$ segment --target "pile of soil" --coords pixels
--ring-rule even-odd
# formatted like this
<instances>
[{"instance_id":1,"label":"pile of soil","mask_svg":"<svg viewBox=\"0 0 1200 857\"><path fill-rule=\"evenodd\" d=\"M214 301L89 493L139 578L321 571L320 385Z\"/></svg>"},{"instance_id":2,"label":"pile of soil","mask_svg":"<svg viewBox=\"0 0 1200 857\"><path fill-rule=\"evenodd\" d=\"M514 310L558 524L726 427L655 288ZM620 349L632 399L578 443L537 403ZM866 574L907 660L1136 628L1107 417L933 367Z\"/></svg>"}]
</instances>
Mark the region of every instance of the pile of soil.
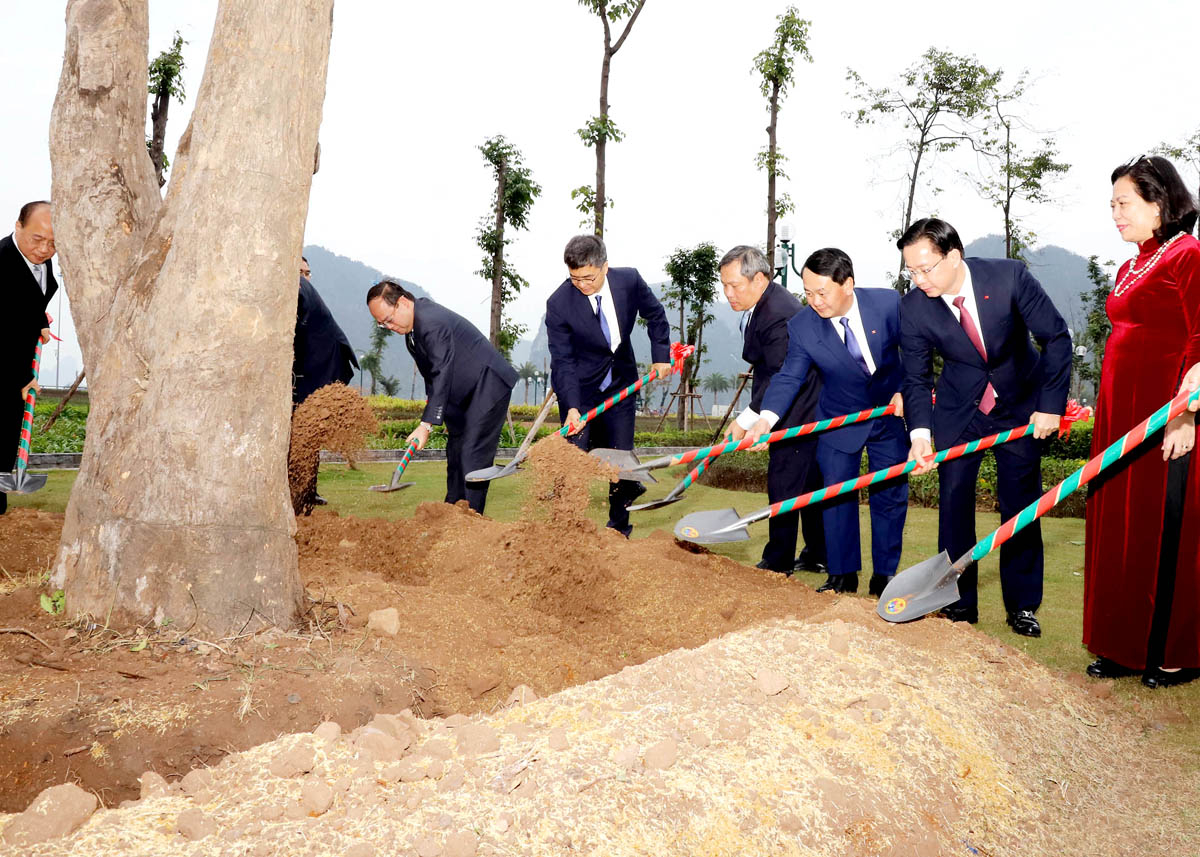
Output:
<instances>
[{"instance_id":1,"label":"pile of soil","mask_svg":"<svg viewBox=\"0 0 1200 857\"><path fill-rule=\"evenodd\" d=\"M377 421L367 401L359 392L338 382L319 389L306 398L293 412L288 460L289 483L295 515L309 515L314 506L320 451L324 449L344 455L351 469L355 467L355 455L366 446L367 440L378 431Z\"/></svg>"}]
</instances>

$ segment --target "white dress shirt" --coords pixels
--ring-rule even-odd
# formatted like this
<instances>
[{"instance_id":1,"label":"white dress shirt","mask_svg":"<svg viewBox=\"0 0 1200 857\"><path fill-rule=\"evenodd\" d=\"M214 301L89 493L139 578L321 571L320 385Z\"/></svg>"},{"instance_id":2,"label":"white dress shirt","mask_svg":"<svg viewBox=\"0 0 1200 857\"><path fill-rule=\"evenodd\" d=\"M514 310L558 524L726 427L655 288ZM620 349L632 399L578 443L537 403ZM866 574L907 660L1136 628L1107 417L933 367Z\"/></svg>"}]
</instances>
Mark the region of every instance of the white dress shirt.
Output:
<instances>
[{"instance_id":1,"label":"white dress shirt","mask_svg":"<svg viewBox=\"0 0 1200 857\"><path fill-rule=\"evenodd\" d=\"M31 273L41 289L42 293L45 294L46 288L45 263L39 264L35 264L25 257L16 241L15 234L12 236L14 245L29 268Z\"/></svg>"},{"instance_id":2,"label":"white dress shirt","mask_svg":"<svg viewBox=\"0 0 1200 857\"><path fill-rule=\"evenodd\" d=\"M606 277L600 290L588 296L592 312L597 313L597 298L603 298L599 303L599 310L603 312L609 329L611 342L611 348L614 354L622 341L622 337L618 322L611 290Z\"/></svg>"}]
</instances>

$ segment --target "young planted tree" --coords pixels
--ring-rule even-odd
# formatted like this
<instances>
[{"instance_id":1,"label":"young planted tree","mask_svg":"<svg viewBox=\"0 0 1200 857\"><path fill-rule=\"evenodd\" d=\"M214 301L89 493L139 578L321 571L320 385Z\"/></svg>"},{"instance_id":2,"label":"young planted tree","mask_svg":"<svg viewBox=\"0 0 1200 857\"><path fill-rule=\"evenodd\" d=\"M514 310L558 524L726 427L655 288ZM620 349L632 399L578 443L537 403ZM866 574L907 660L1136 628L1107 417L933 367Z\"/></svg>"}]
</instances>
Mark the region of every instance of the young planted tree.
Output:
<instances>
[{"instance_id":1,"label":"young planted tree","mask_svg":"<svg viewBox=\"0 0 1200 857\"><path fill-rule=\"evenodd\" d=\"M934 155L951 151L965 143L979 150L987 133L973 122L993 104L1002 72L989 70L972 57L963 57L931 47L891 85L879 88L870 87L856 71L848 69L847 78L852 84L851 96L861 105L848 115L859 127L898 116L906 138L902 145L909 158L906 199L900 224L892 236L897 239L912 221L919 177ZM897 277L896 288L903 292L905 281Z\"/></svg>"},{"instance_id":2,"label":"young planted tree","mask_svg":"<svg viewBox=\"0 0 1200 857\"><path fill-rule=\"evenodd\" d=\"M269 623L289 628L298 622L303 594L293 537L295 526L286 476L296 278L324 96L333 0L220 0L207 64L188 129L182 136L165 201L145 149L148 34L147 0L69 0L63 66L49 131L56 238L90 384L89 424L80 471L69 500L51 585L65 591L66 609L118 627L170 621L220 636Z\"/></svg>"},{"instance_id":3,"label":"young planted tree","mask_svg":"<svg viewBox=\"0 0 1200 857\"><path fill-rule=\"evenodd\" d=\"M776 179L787 178L783 168L786 158L779 149L777 137L777 125L779 109L788 89L794 82L794 66L797 58L811 63L812 59L807 43L811 22L801 18L793 5L778 17L773 43L754 58L754 71L761 76L760 91L768 102L769 124L766 129L768 136L768 146L756 156L756 165L767 173L767 242L765 246L769 259L774 256L776 224L777 219L795 208L788 194L777 194Z\"/></svg>"},{"instance_id":4,"label":"young planted tree","mask_svg":"<svg viewBox=\"0 0 1200 857\"><path fill-rule=\"evenodd\" d=\"M371 347L360 360L360 371L368 372L371 376L370 389L370 394L375 395L381 386L387 395L394 396L399 386L399 380L393 377L385 375L382 370L382 356L392 331L374 324L371 335Z\"/></svg>"},{"instance_id":5,"label":"young planted tree","mask_svg":"<svg viewBox=\"0 0 1200 857\"><path fill-rule=\"evenodd\" d=\"M731 389L733 384L729 376L719 373L711 373L703 379L703 388L713 394L713 405L715 409L718 404L717 399L717 395Z\"/></svg>"},{"instance_id":6,"label":"young planted tree","mask_svg":"<svg viewBox=\"0 0 1200 857\"><path fill-rule=\"evenodd\" d=\"M504 249L513 240L505 235L506 228L527 229L529 210L541 192L541 187L533 181L531 171L523 165L521 152L501 135L486 141L479 149L487 163L492 167L497 183L493 199L492 214L481 221L475 240L484 253L483 266L477 273L492 283L489 341L507 358L527 327L503 318L503 310L528 283L504 259Z\"/></svg>"},{"instance_id":7,"label":"young planted tree","mask_svg":"<svg viewBox=\"0 0 1200 857\"><path fill-rule=\"evenodd\" d=\"M612 59L625 42L647 0L579 0L580 4L600 19L603 28L604 46L600 82L599 115L591 118L577 133L586 146L594 148L596 156L595 187L585 185L573 190L571 194L582 214L592 214L594 234L603 238L605 209L613 203L607 198L606 181L606 147L609 140L620 143L624 135L609 116L609 81ZM623 19L625 24L614 42L612 25L619 24Z\"/></svg>"},{"instance_id":8,"label":"young planted tree","mask_svg":"<svg viewBox=\"0 0 1200 857\"><path fill-rule=\"evenodd\" d=\"M677 307L679 314L679 338L682 343L696 346L694 353L688 358L680 377L679 393L690 394L695 389L699 371L706 348L703 339L704 327L714 319L709 309L716 298L719 279L718 265L720 253L711 242L703 242L692 249L678 248L663 266L671 281L662 294L664 305ZM687 400L682 394L678 399L678 428L683 429L687 421Z\"/></svg>"},{"instance_id":9,"label":"young planted tree","mask_svg":"<svg viewBox=\"0 0 1200 857\"><path fill-rule=\"evenodd\" d=\"M534 380L538 373L537 367L531 362L527 361L518 368L518 378L524 382L524 393L523 404L529 404L529 388L530 382Z\"/></svg>"},{"instance_id":10,"label":"young planted tree","mask_svg":"<svg viewBox=\"0 0 1200 857\"><path fill-rule=\"evenodd\" d=\"M185 43L180 34L176 32L170 49L162 52L150 64L148 70L148 90L153 99L151 114L152 133L146 144L156 172L159 188L166 183L166 170L170 167L164 148L170 100L174 98L182 104L186 96L182 79L184 64L182 48Z\"/></svg>"},{"instance_id":11,"label":"young planted tree","mask_svg":"<svg viewBox=\"0 0 1200 857\"><path fill-rule=\"evenodd\" d=\"M1106 303L1112 288L1111 278L1098 261L1098 256L1092 254L1088 261L1087 276L1093 287L1081 294L1084 300L1085 327L1075 338L1076 351L1074 361L1074 368L1080 380L1092 385L1094 392L1099 390L1101 370L1106 344L1112 328L1106 312ZM1110 260L1103 264L1111 268L1115 264ZM1082 355L1078 350L1079 345L1086 349Z\"/></svg>"}]
</instances>

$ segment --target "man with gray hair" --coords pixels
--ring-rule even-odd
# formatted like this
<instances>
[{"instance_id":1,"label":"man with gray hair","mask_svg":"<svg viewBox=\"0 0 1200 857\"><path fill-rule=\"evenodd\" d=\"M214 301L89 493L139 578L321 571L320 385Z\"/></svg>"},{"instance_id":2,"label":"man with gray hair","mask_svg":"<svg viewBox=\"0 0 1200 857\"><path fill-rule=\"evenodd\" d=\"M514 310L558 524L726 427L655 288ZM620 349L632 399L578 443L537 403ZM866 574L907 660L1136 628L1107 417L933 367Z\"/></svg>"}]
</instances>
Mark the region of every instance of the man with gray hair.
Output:
<instances>
[{"instance_id":1,"label":"man with gray hair","mask_svg":"<svg viewBox=\"0 0 1200 857\"><path fill-rule=\"evenodd\" d=\"M756 247L740 244L727 252L718 264L724 293L732 309L744 313L740 326L744 341L742 357L752 366L752 389L750 405L730 428L734 439L741 439L759 419L759 411L772 377L781 369L788 351L788 321L802 309L801 301L772 279L774 272L763 253ZM823 572L826 567L825 537L820 510L809 506L804 511L775 516L769 520L769 538L757 567L789 575L796 568ZM816 460L816 442L812 436L770 444L767 483L769 501L773 503L819 488L822 484ZM820 377L812 368L790 407L774 426L778 430L814 421L821 388ZM803 520L805 555L800 563L795 558L799 521Z\"/></svg>"}]
</instances>

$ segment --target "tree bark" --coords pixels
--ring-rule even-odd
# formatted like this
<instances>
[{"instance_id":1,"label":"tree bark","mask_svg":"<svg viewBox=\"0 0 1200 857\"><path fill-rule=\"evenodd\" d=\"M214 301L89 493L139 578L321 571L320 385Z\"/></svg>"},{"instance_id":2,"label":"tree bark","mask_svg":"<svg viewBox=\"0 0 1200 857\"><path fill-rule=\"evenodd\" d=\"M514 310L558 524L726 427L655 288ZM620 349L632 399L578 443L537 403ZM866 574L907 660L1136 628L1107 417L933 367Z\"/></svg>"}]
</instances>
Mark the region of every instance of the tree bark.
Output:
<instances>
[{"instance_id":1,"label":"tree bark","mask_svg":"<svg viewBox=\"0 0 1200 857\"><path fill-rule=\"evenodd\" d=\"M776 167L777 145L777 119L779 107L779 82L774 80L770 101L770 123L767 129L769 139L768 156L767 234L766 254L770 264L774 267L775 261L776 207Z\"/></svg>"},{"instance_id":2,"label":"tree bark","mask_svg":"<svg viewBox=\"0 0 1200 857\"><path fill-rule=\"evenodd\" d=\"M596 180L594 202L594 232L597 237L603 238L606 195L606 184L605 179L607 134L601 133L596 142ZM608 99L608 90L611 61L613 54L610 44L610 31L606 15L602 5L601 14L604 21L605 47L602 67L600 93L600 119L606 129L609 108Z\"/></svg>"},{"instance_id":3,"label":"tree bark","mask_svg":"<svg viewBox=\"0 0 1200 857\"><path fill-rule=\"evenodd\" d=\"M64 63L49 130L55 222L61 261L90 383L88 431L79 475L70 497L51 585L64 589L68 611L119 627L167 620L222 636L265 622L291 628L298 619L302 597L286 473L295 283L323 100L332 20L332 0L221 0L192 120L180 143L166 200L161 195L145 150L148 20L146 0L71 0L67 9Z\"/></svg>"},{"instance_id":4,"label":"tree bark","mask_svg":"<svg viewBox=\"0 0 1200 857\"><path fill-rule=\"evenodd\" d=\"M504 199L507 165L506 160L501 160L496 169L497 179L497 198L495 212L496 245L492 257L493 268L490 325L490 340L493 347L499 349L503 304L503 238L505 219Z\"/></svg>"},{"instance_id":5,"label":"tree bark","mask_svg":"<svg viewBox=\"0 0 1200 857\"><path fill-rule=\"evenodd\" d=\"M149 149L149 155L156 173L157 183L160 188L165 184L166 180L163 174L163 161L166 129L167 125L170 99L169 82L165 82L163 87L156 93L151 113L152 129L152 137Z\"/></svg>"}]
</instances>

